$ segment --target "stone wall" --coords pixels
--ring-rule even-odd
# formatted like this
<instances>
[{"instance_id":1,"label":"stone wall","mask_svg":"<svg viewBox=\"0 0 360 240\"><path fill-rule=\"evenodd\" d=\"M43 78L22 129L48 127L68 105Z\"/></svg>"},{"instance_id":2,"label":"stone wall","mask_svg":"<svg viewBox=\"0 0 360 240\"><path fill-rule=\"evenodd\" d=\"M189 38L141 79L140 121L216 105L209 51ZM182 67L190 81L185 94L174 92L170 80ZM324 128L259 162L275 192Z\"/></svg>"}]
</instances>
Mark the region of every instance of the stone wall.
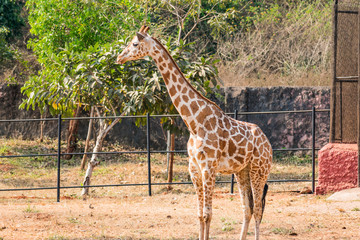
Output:
<instances>
[{"instance_id":1,"label":"stone wall","mask_svg":"<svg viewBox=\"0 0 360 240\"><path fill-rule=\"evenodd\" d=\"M326 87L282 87L260 88L249 88L229 87L231 88L220 89L224 99L221 101L214 99L225 112L232 112L236 109L241 112L287 111L292 110L310 110L313 106L319 109L330 109L330 89ZM258 124L263 130L270 140L274 148L299 148L311 146L311 113L303 113L299 114L277 114L255 115L239 115L238 119ZM16 85L2 85L0 88L0 119L13 119L40 118L40 112L31 110L27 111L18 108L23 97L20 92L20 86ZM126 144L138 148L142 148L146 146L146 137L145 127L137 128L133 120L129 119L124 119L121 123L117 124L113 130L108 134L108 140ZM12 137L35 138L39 137L40 127L39 122L32 122L28 123L0 123L0 136ZM316 147L322 147L328 142L329 130L329 112L317 113L316 118ZM158 149L165 149L165 135L158 120L152 120L152 147ZM47 122L45 126L45 134L51 137L55 137L57 130L57 121L52 122ZM182 136L177 136L176 149L185 149L186 145L187 133ZM84 138L87 131L87 125L88 121L80 121L80 137ZM67 123L65 121L63 129L66 129Z\"/></svg>"},{"instance_id":2,"label":"stone wall","mask_svg":"<svg viewBox=\"0 0 360 240\"><path fill-rule=\"evenodd\" d=\"M313 106L317 109L330 109L330 88L326 87L272 87L270 88L227 88L224 90L225 100L225 111L232 112L236 109L241 112L255 112L278 111L311 110ZM254 115L241 116L237 119L258 124L268 137L274 148L305 148L311 146L311 113L298 113L296 114L276 114ZM329 140L329 134L330 112L318 112L316 115L316 147L322 148Z\"/></svg>"}]
</instances>

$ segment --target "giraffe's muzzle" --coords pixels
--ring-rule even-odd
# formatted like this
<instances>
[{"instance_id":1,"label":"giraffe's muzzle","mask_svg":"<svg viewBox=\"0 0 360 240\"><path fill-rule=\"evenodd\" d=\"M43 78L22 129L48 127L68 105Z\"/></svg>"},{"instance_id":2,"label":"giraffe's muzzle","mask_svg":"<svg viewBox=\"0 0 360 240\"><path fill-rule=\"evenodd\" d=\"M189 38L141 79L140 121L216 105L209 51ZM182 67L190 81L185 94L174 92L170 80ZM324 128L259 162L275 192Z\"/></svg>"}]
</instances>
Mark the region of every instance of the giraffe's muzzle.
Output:
<instances>
[{"instance_id":1,"label":"giraffe's muzzle","mask_svg":"<svg viewBox=\"0 0 360 240\"><path fill-rule=\"evenodd\" d=\"M126 50L122 52L117 58L116 63L119 64L123 64L129 59L127 58L128 50L127 52Z\"/></svg>"},{"instance_id":2,"label":"giraffe's muzzle","mask_svg":"<svg viewBox=\"0 0 360 240\"><path fill-rule=\"evenodd\" d=\"M116 63L117 64L124 64L126 61L124 57L120 56L118 56Z\"/></svg>"}]
</instances>

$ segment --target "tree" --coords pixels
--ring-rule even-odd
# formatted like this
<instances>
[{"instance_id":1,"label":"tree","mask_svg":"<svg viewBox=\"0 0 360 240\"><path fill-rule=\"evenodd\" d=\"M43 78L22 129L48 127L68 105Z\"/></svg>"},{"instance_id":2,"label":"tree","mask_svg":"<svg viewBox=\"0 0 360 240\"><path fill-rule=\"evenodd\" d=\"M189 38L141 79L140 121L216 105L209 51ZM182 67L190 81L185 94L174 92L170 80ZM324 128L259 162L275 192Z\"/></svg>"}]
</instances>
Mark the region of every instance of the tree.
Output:
<instances>
[{"instance_id":1,"label":"tree","mask_svg":"<svg viewBox=\"0 0 360 240\"><path fill-rule=\"evenodd\" d=\"M127 26L123 26L119 31L118 27L122 21L126 21L132 17L141 17L142 12L137 8L139 4L135 4L130 1L113 2L107 1L83 1L79 0L73 1L68 0L64 1L38 1L30 0L26 2L29 10L29 22L32 27L30 32L39 37L30 40L29 45L35 52L39 61L42 65L42 69L39 75L31 77L23 89L24 93L28 93L29 96L25 103L29 106L40 106L44 105L49 109L51 114L61 113L67 116L76 116L84 106L78 102L77 95L69 96L68 101L60 101L61 95L59 92L60 86L64 86L64 79L68 77L72 77L72 66L67 65L70 61L73 65L73 56L66 53L68 51L74 55L85 52L91 47L95 45L117 40L119 35L125 31ZM77 136L77 120L71 120L69 126L67 151L71 152L76 148ZM47 94L43 89L33 90L37 86L51 91ZM31 95L32 94L42 92L43 96ZM69 58L67 63L63 63L64 57ZM31 86L30 94L28 89ZM40 111L44 111L44 106Z\"/></svg>"},{"instance_id":2,"label":"tree","mask_svg":"<svg viewBox=\"0 0 360 240\"><path fill-rule=\"evenodd\" d=\"M22 1L14 0L2 0L0 3L0 29L7 29L6 37L7 39L8 40L20 34L21 30L21 29L25 24L25 22L21 15L21 11L24 4Z\"/></svg>"},{"instance_id":3,"label":"tree","mask_svg":"<svg viewBox=\"0 0 360 240\"><path fill-rule=\"evenodd\" d=\"M204 1L196 0L169 0L165 1L157 0L153 0L148 4L153 14L151 18L152 22L157 22L162 32L168 36L171 35L179 41L181 40L191 42L196 42L197 48L199 52L215 53L218 41L234 36L240 32L248 31L253 26L257 14L267 9L270 4L266 1L230 0L208 0Z\"/></svg>"},{"instance_id":4,"label":"tree","mask_svg":"<svg viewBox=\"0 0 360 240\"><path fill-rule=\"evenodd\" d=\"M4 69L11 67L13 72L17 65L13 66L16 59L19 58L19 54L16 48L13 47L12 44L16 38L20 35L22 27L25 25L24 19L21 15L21 11L24 4L22 1L14 0L2 0L0 3L0 77L2 74Z\"/></svg>"}]
</instances>

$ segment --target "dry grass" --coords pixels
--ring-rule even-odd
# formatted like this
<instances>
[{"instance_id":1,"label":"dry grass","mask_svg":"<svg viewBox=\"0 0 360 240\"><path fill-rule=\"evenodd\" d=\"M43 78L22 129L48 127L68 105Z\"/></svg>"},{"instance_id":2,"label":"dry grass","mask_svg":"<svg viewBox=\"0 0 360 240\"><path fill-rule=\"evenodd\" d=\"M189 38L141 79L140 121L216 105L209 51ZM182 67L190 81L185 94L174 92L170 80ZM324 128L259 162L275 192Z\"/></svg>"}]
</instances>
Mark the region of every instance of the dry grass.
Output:
<instances>
[{"instance_id":1,"label":"dry grass","mask_svg":"<svg viewBox=\"0 0 360 240\"><path fill-rule=\"evenodd\" d=\"M35 157L31 158L4 158L0 159L0 188L12 188L43 187L56 186L56 157ZM106 155L101 157L102 161L101 165L95 168L92 180L93 185L109 184L147 183L147 159L145 154L125 154L123 155ZM311 173L311 162L308 156L300 157L289 155L279 154L275 156L270 179L310 179ZM13 139L1 139L0 155L11 155L43 153L56 153L56 142L48 139L41 145L36 141ZM79 169L81 157L75 157L70 160L62 160L61 177L61 182L62 186L78 186L83 182L84 172ZM151 154L151 161L152 183L163 183L167 182L166 160L166 154ZM185 154L175 155L174 173L173 178L173 182L189 182L191 181L188 171L188 161ZM147 195L147 187L145 187L119 187L115 193L112 188L96 188L92 189L92 194L96 194L102 196L112 196L124 192L128 192L130 188L133 195ZM290 183L272 184L274 191L299 191L305 186L310 186L310 183L294 184ZM104 151L121 151L128 150L124 146L114 145L106 145ZM184 192L194 193L192 185L181 185L177 188ZM215 177L217 181L229 181L232 176L219 174ZM62 192L68 195L79 195L80 189L67 189ZM228 192L230 188L229 184L218 184L218 188ZM153 186L154 192L160 192L164 191L164 186Z\"/></svg>"},{"instance_id":2,"label":"dry grass","mask_svg":"<svg viewBox=\"0 0 360 240\"><path fill-rule=\"evenodd\" d=\"M231 38L219 43L217 54L222 61L219 66L220 72L220 76L225 83L225 86L276 86L280 85L293 86L325 86L330 85L331 41L331 6L330 1L317 0L310 4L306 1L302 1L295 4L290 1L285 1L281 7L275 4L269 11L260 14L255 23L254 29Z\"/></svg>"}]
</instances>

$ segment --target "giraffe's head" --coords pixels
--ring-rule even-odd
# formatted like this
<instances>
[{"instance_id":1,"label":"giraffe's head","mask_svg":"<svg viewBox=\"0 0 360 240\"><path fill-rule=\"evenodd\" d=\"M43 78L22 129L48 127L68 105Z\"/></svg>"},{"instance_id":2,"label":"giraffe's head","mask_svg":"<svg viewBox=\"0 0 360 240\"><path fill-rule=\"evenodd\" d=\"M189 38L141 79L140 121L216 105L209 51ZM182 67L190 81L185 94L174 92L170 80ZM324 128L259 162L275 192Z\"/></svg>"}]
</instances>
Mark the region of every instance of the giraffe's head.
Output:
<instances>
[{"instance_id":1,"label":"giraffe's head","mask_svg":"<svg viewBox=\"0 0 360 240\"><path fill-rule=\"evenodd\" d=\"M128 61L132 60L136 60L144 57L145 56L149 55L150 44L150 40L151 38L147 33L148 29L150 28L146 26L142 26L139 31L136 34L130 43L122 52L117 58L116 64L123 64Z\"/></svg>"}]
</instances>

